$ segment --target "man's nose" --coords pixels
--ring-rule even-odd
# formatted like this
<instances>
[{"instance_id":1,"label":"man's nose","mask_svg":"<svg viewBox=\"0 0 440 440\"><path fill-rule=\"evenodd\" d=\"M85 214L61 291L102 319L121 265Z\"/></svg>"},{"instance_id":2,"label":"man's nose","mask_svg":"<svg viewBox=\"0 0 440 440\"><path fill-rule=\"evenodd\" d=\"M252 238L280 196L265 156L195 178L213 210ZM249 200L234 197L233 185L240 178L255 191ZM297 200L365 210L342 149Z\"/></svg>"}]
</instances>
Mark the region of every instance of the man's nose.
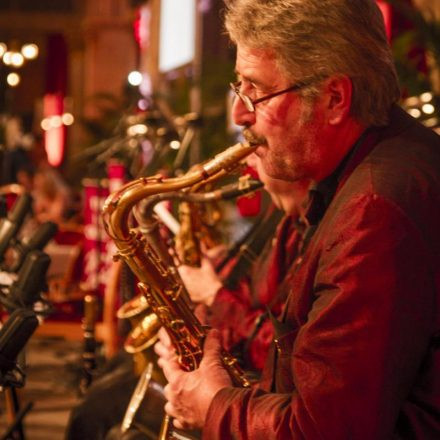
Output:
<instances>
[{"instance_id":1,"label":"man's nose","mask_svg":"<svg viewBox=\"0 0 440 440\"><path fill-rule=\"evenodd\" d=\"M233 102L231 112L232 118L235 124L242 126L249 126L255 124L255 112L250 112L246 107L242 100L238 97L236 97Z\"/></svg>"}]
</instances>

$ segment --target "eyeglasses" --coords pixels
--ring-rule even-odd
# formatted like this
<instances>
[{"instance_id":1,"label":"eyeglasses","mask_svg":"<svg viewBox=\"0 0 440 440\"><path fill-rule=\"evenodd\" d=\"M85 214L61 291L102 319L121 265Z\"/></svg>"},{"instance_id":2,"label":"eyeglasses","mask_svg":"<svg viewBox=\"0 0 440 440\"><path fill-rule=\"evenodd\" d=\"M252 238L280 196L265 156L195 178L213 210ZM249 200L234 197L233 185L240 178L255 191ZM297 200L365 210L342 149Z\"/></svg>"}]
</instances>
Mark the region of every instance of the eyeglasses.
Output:
<instances>
[{"instance_id":1,"label":"eyeglasses","mask_svg":"<svg viewBox=\"0 0 440 440\"><path fill-rule=\"evenodd\" d=\"M240 91L240 87L243 81L238 81L230 84L231 89L236 95L242 101L246 108L250 112L255 112L255 105L264 101L268 100L285 93L299 90L303 88L312 84L316 80L310 80L310 81L298 83L291 86L285 89L275 92L254 100L245 94Z\"/></svg>"}]
</instances>

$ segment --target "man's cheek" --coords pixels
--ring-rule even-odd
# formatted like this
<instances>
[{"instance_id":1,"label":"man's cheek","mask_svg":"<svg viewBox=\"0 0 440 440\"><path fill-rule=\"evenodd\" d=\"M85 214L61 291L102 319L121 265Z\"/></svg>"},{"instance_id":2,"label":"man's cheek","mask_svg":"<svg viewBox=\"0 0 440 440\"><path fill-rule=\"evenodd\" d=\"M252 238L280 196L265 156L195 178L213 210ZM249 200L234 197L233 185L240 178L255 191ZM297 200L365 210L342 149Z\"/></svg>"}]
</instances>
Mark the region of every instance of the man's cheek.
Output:
<instances>
[{"instance_id":1,"label":"man's cheek","mask_svg":"<svg viewBox=\"0 0 440 440\"><path fill-rule=\"evenodd\" d=\"M291 99L284 99L276 105L270 105L270 104L265 107L261 107L259 115L263 123L267 125L278 127L285 127L287 121L289 117L289 112L291 111L293 103Z\"/></svg>"}]
</instances>

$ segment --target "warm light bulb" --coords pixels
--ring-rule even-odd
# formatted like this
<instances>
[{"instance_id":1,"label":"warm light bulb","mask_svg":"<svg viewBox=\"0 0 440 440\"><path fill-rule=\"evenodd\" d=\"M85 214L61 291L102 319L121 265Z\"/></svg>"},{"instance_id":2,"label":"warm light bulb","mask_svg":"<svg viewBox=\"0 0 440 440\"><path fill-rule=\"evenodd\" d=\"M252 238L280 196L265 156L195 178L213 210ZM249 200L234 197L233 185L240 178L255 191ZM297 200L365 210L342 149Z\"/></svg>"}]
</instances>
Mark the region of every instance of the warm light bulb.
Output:
<instances>
[{"instance_id":1,"label":"warm light bulb","mask_svg":"<svg viewBox=\"0 0 440 440\"><path fill-rule=\"evenodd\" d=\"M49 130L51 127L51 123L49 119L48 118L44 118L41 122L40 124L42 129L45 131Z\"/></svg>"},{"instance_id":2,"label":"warm light bulb","mask_svg":"<svg viewBox=\"0 0 440 440\"><path fill-rule=\"evenodd\" d=\"M432 100L433 96L431 92L425 92L420 95L420 97L421 101L425 103L430 102Z\"/></svg>"},{"instance_id":3,"label":"warm light bulb","mask_svg":"<svg viewBox=\"0 0 440 440\"><path fill-rule=\"evenodd\" d=\"M169 143L171 149L177 150L179 149L181 145L179 141L175 140L174 140L170 142L170 145Z\"/></svg>"},{"instance_id":4,"label":"warm light bulb","mask_svg":"<svg viewBox=\"0 0 440 440\"><path fill-rule=\"evenodd\" d=\"M420 118L421 114L421 111L417 108L412 108L408 110L408 112L412 117L416 118Z\"/></svg>"},{"instance_id":5,"label":"warm light bulb","mask_svg":"<svg viewBox=\"0 0 440 440\"><path fill-rule=\"evenodd\" d=\"M141 72L137 71L133 71L129 73L128 78L128 82L133 86L139 86L142 82L142 77L143 79Z\"/></svg>"},{"instance_id":6,"label":"warm light bulb","mask_svg":"<svg viewBox=\"0 0 440 440\"><path fill-rule=\"evenodd\" d=\"M17 73L13 72L7 75L7 83L12 87L13 87L17 86L20 82L21 78L20 77Z\"/></svg>"},{"instance_id":7,"label":"warm light bulb","mask_svg":"<svg viewBox=\"0 0 440 440\"><path fill-rule=\"evenodd\" d=\"M0 43L0 57L1 59L6 52L7 50L7 47L5 43L1 42Z\"/></svg>"},{"instance_id":8,"label":"warm light bulb","mask_svg":"<svg viewBox=\"0 0 440 440\"><path fill-rule=\"evenodd\" d=\"M419 97L415 96L413 96L408 98L404 101L404 105L407 107L411 107L420 105L419 104Z\"/></svg>"},{"instance_id":9,"label":"warm light bulb","mask_svg":"<svg viewBox=\"0 0 440 440\"><path fill-rule=\"evenodd\" d=\"M10 51L6 51L3 56L3 62L7 65L11 65L12 63L12 57L13 53Z\"/></svg>"},{"instance_id":10,"label":"warm light bulb","mask_svg":"<svg viewBox=\"0 0 440 440\"><path fill-rule=\"evenodd\" d=\"M145 99L140 99L137 104L139 108L139 109L144 111L147 110L149 105L147 100Z\"/></svg>"},{"instance_id":11,"label":"warm light bulb","mask_svg":"<svg viewBox=\"0 0 440 440\"><path fill-rule=\"evenodd\" d=\"M426 114L433 114L435 111L435 107L431 104L424 104L422 107L422 111Z\"/></svg>"},{"instance_id":12,"label":"warm light bulb","mask_svg":"<svg viewBox=\"0 0 440 440\"><path fill-rule=\"evenodd\" d=\"M22 54L18 52L13 52L11 58L11 64L16 67L20 67L22 66L24 62L24 58Z\"/></svg>"},{"instance_id":13,"label":"warm light bulb","mask_svg":"<svg viewBox=\"0 0 440 440\"><path fill-rule=\"evenodd\" d=\"M32 44L24 44L21 50L22 55L27 59L34 59L38 56L39 50L37 45L32 43Z\"/></svg>"},{"instance_id":14,"label":"warm light bulb","mask_svg":"<svg viewBox=\"0 0 440 440\"><path fill-rule=\"evenodd\" d=\"M433 128L438 127L439 123L439 119L437 117L433 117L428 119L423 122L424 125L430 128Z\"/></svg>"},{"instance_id":15,"label":"warm light bulb","mask_svg":"<svg viewBox=\"0 0 440 440\"><path fill-rule=\"evenodd\" d=\"M65 126L72 125L74 122L74 118L72 114L70 113L65 113L61 116L62 122Z\"/></svg>"},{"instance_id":16,"label":"warm light bulb","mask_svg":"<svg viewBox=\"0 0 440 440\"><path fill-rule=\"evenodd\" d=\"M127 135L130 136L143 135L147 133L148 131L148 127L144 124L136 124L129 127L128 127L127 131Z\"/></svg>"},{"instance_id":17,"label":"warm light bulb","mask_svg":"<svg viewBox=\"0 0 440 440\"><path fill-rule=\"evenodd\" d=\"M53 115L50 119L51 127L53 128L57 128L61 127L62 123L62 119L60 115Z\"/></svg>"}]
</instances>

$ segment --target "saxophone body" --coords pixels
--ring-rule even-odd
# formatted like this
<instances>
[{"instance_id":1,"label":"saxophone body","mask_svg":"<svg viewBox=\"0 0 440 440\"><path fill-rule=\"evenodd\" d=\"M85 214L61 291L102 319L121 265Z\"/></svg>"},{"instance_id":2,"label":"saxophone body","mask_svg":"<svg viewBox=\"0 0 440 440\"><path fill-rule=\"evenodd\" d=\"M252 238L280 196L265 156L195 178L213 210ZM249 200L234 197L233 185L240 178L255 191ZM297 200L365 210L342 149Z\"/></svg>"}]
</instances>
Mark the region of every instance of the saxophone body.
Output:
<instances>
[{"instance_id":1,"label":"saxophone body","mask_svg":"<svg viewBox=\"0 0 440 440\"><path fill-rule=\"evenodd\" d=\"M220 243L219 234L216 227L222 217L218 205L220 201L230 200L242 196L246 196L260 189L265 185L259 180L253 179L247 174L240 177L237 182L225 185L220 188L209 191L202 191L199 187L195 193L192 186L191 191L176 191L154 195L142 201L134 213L140 229L149 242L158 248L165 246L162 239L159 244L157 238L161 236L158 230L159 222L154 215L155 211L160 218L163 214L156 211L158 204L167 201L178 201L178 217L180 224L178 229L174 230L174 249L179 261L183 264L193 266L200 266L201 256L200 250L202 242L206 249L210 249ZM169 251L165 248L165 259L169 258ZM167 219L163 218L166 224ZM164 252L164 248L160 252Z\"/></svg>"},{"instance_id":2,"label":"saxophone body","mask_svg":"<svg viewBox=\"0 0 440 440\"><path fill-rule=\"evenodd\" d=\"M139 280L139 288L162 325L167 331L176 349L179 362L183 370L190 371L196 369L201 361L203 342L206 335L206 329L194 315L188 295L174 265L169 263L169 256L164 255L164 251L150 243L140 231L129 226L132 209L142 200L162 194L181 190L191 187L214 177L220 177L231 172L242 159L255 150L255 146L239 143L222 152L206 163L198 165L182 176L173 178L150 177L137 179L127 184L108 197L103 207L103 217L106 230L115 243L118 250L116 257L124 260ZM251 385L232 355L223 350L221 359L236 385L247 387Z\"/></svg>"}]
</instances>

